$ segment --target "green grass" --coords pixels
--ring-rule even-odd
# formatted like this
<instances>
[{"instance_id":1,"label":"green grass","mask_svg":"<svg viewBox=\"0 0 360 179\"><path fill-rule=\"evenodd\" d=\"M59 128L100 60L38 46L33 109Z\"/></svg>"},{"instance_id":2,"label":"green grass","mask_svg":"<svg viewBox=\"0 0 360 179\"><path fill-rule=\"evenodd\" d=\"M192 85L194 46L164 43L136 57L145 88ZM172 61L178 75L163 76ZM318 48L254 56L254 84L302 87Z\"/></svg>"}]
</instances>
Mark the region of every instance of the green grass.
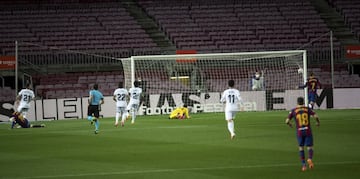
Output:
<instances>
[{"instance_id":1,"label":"green grass","mask_svg":"<svg viewBox=\"0 0 360 179\"><path fill-rule=\"evenodd\" d=\"M79 179L102 178L179 178L183 179L254 178L271 178L278 179L301 178L318 179L359 178L360 160L360 110L317 110L321 120L321 126L317 128L313 126L315 144L314 149L314 155L315 169L304 172L300 171L301 166L299 161L295 130L286 126L284 122L288 111L259 112L248 112L238 113L235 123L237 135L236 140L230 140L223 113L192 114L192 118L188 120L168 120L166 116L139 116L136 123L132 126L128 120L126 126L117 128L113 126L114 118L101 119L100 134L96 135L92 132L95 126L91 126L87 120L63 120L46 122L46 128L23 129L10 129L10 124L0 124L0 178L8 179L47 178L74 178Z\"/></svg>"}]
</instances>

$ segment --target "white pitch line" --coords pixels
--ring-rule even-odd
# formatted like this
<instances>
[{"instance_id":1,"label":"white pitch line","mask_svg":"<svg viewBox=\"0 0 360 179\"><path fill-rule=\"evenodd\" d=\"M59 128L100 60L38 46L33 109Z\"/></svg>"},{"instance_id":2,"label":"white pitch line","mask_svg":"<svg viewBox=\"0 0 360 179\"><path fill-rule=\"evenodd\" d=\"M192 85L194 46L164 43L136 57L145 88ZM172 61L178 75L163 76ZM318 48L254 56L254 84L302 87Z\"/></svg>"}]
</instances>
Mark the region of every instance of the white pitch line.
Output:
<instances>
[{"instance_id":1,"label":"white pitch line","mask_svg":"<svg viewBox=\"0 0 360 179\"><path fill-rule=\"evenodd\" d=\"M110 172L88 173L78 174L56 175L40 176L20 177L16 177L8 178L7 176L7 179L34 179L55 178L68 178L89 176L97 176L101 177L113 175L118 175L137 174L158 173L180 172L210 170L235 169L259 168L265 168L282 167L297 166L300 164L298 163L285 163L283 164L274 164L254 165L238 166L218 167L190 168L162 169L153 169L138 171L128 171ZM317 163L317 165L341 165L360 164L360 161L342 161L340 162L325 162Z\"/></svg>"}]
</instances>

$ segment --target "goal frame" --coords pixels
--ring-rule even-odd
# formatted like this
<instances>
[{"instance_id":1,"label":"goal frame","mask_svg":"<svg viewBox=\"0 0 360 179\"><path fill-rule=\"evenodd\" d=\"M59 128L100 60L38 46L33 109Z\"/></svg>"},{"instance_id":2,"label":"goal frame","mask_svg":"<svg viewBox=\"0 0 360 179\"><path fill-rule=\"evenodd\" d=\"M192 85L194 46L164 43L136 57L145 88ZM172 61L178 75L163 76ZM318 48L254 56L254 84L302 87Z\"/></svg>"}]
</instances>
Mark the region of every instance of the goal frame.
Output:
<instances>
[{"instance_id":1,"label":"goal frame","mask_svg":"<svg viewBox=\"0 0 360 179\"><path fill-rule=\"evenodd\" d=\"M135 56L131 56L130 58L122 59L123 60L130 60L131 78L131 85L133 88L133 84L136 79L135 78L135 69L136 71L135 61L139 59L144 60L142 59L155 60L162 60L172 58L170 59L183 58L194 58L211 57L232 56L239 56L244 55L242 56L251 55L277 55L284 54L289 55L298 54L302 54L303 70L302 77L303 75L303 83L304 85L307 81L307 75L308 77L307 70L307 54L306 50L287 50L283 51L271 51L249 52L245 52L223 53L213 53L191 54L187 54L165 55L157 55ZM304 96L305 104L307 107L309 102L308 99L308 90L306 86L304 89ZM284 56L286 55L281 55Z\"/></svg>"}]
</instances>

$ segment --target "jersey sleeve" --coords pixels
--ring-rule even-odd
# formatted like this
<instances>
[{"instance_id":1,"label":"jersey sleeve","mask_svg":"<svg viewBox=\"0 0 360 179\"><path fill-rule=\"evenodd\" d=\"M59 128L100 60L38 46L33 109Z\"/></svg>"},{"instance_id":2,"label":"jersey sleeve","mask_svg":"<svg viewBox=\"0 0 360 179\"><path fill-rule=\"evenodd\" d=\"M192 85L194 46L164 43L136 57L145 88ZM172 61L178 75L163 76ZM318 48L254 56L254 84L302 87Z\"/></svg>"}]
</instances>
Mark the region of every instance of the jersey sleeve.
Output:
<instances>
[{"instance_id":1,"label":"jersey sleeve","mask_svg":"<svg viewBox=\"0 0 360 179\"><path fill-rule=\"evenodd\" d=\"M242 99L239 91L237 91L237 95L236 96L240 104L244 103L243 102L243 100Z\"/></svg>"},{"instance_id":2,"label":"jersey sleeve","mask_svg":"<svg viewBox=\"0 0 360 179\"><path fill-rule=\"evenodd\" d=\"M181 109L177 108L175 109L171 112L170 116L173 116L177 114L178 112L179 114L179 110Z\"/></svg>"},{"instance_id":3,"label":"jersey sleeve","mask_svg":"<svg viewBox=\"0 0 360 179\"><path fill-rule=\"evenodd\" d=\"M287 118L291 120L293 117L294 112L293 111L295 110L291 110L289 113Z\"/></svg>"},{"instance_id":4,"label":"jersey sleeve","mask_svg":"<svg viewBox=\"0 0 360 179\"><path fill-rule=\"evenodd\" d=\"M226 99L225 95L226 97L226 91L224 91L221 97L220 102L223 103L224 103Z\"/></svg>"},{"instance_id":5,"label":"jersey sleeve","mask_svg":"<svg viewBox=\"0 0 360 179\"><path fill-rule=\"evenodd\" d=\"M299 88L302 89L307 87L308 85L308 80L304 85L300 85Z\"/></svg>"},{"instance_id":6,"label":"jersey sleeve","mask_svg":"<svg viewBox=\"0 0 360 179\"><path fill-rule=\"evenodd\" d=\"M35 98L35 94L33 90L32 92L31 90L32 98Z\"/></svg>"},{"instance_id":7,"label":"jersey sleeve","mask_svg":"<svg viewBox=\"0 0 360 179\"><path fill-rule=\"evenodd\" d=\"M319 89L321 89L321 81L320 83L319 79L317 79L317 84Z\"/></svg>"}]
</instances>

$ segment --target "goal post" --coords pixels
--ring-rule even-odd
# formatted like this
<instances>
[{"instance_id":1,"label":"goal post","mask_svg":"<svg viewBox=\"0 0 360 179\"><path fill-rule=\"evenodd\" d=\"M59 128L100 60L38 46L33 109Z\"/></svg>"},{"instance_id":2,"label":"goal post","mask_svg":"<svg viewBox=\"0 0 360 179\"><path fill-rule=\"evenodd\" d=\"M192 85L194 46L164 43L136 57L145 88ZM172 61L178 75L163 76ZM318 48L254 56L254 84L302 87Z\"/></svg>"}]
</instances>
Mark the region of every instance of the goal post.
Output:
<instances>
[{"instance_id":1,"label":"goal post","mask_svg":"<svg viewBox=\"0 0 360 179\"><path fill-rule=\"evenodd\" d=\"M302 90L296 89L299 85L303 85L307 79L307 59L305 50L292 50L288 51L275 51L253 52L229 53L190 54L176 55L166 55L134 56L122 60L126 88L130 88L135 80L141 81L142 87L146 97L143 105L147 107L158 108L174 107L184 105L193 107L203 103L202 109L205 110L204 105L210 108L219 108L214 104L218 102L221 92L228 88L227 83L230 79L235 80L235 88L239 89L245 101L253 101L253 110L287 109L288 107L283 104L286 97L290 94L297 94L303 96L307 105L307 89ZM263 87L257 88L252 86L253 79L255 72L259 72L263 78ZM281 97L276 97L281 93L289 91L289 94L280 94ZM272 107L275 105L280 105L280 107ZM285 98L282 100L277 98Z\"/></svg>"}]
</instances>

